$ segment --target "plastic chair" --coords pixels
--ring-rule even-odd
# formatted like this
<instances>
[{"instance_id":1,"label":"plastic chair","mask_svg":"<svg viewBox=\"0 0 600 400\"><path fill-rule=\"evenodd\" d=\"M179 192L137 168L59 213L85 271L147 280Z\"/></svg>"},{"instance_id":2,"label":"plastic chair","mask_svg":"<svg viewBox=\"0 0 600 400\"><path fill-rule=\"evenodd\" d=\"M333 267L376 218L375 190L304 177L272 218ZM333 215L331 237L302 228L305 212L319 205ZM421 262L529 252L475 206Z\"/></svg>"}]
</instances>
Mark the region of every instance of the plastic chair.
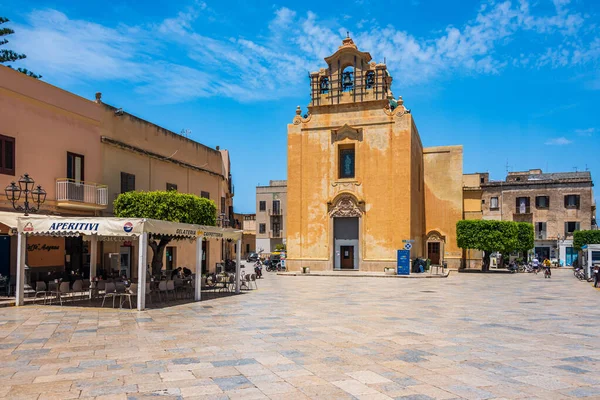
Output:
<instances>
[{"instance_id":1,"label":"plastic chair","mask_svg":"<svg viewBox=\"0 0 600 400\"><path fill-rule=\"evenodd\" d=\"M70 289L70 283L68 282L61 282L58 291L58 297L61 305L62 307L62 300L63 294L73 293L72 292Z\"/></svg>"},{"instance_id":2,"label":"plastic chair","mask_svg":"<svg viewBox=\"0 0 600 400\"><path fill-rule=\"evenodd\" d=\"M46 303L47 295L48 297L48 292L46 284L44 281L36 281L36 290L34 298L34 302L36 298L37 299L38 294L43 294L44 304Z\"/></svg>"},{"instance_id":3,"label":"plastic chair","mask_svg":"<svg viewBox=\"0 0 600 400\"><path fill-rule=\"evenodd\" d=\"M132 309L132 305L131 298L137 296L138 284L131 284L129 288L127 288L125 292L121 294L121 297L127 297L128 301L129 301L130 309Z\"/></svg>"},{"instance_id":4,"label":"plastic chair","mask_svg":"<svg viewBox=\"0 0 600 400\"><path fill-rule=\"evenodd\" d=\"M73 294L73 297L75 297L78 293L82 295L83 296L84 295L83 286L83 281L81 280L76 280L73 284L72 290Z\"/></svg>"},{"instance_id":5,"label":"plastic chair","mask_svg":"<svg viewBox=\"0 0 600 400\"><path fill-rule=\"evenodd\" d=\"M173 280L168 280L166 284L167 291L167 295L170 291L173 295L173 298L176 299L176 297L175 284Z\"/></svg>"},{"instance_id":6,"label":"plastic chair","mask_svg":"<svg viewBox=\"0 0 600 400\"><path fill-rule=\"evenodd\" d=\"M165 295L165 299L168 300L167 283L167 281L160 281L159 284L158 288L159 292L158 291L160 301L164 301L162 298L161 293L165 292L164 293Z\"/></svg>"},{"instance_id":7,"label":"plastic chair","mask_svg":"<svg viewBox=\"0 0 600 400\"><path fill-rule=\"evenodd\" d=\"M116 287L114 282L107 282L105 286L105 291L103 299L102 306L100 307L103 307L106 299L108 297L112 297L113 301L113 309L115 305L115 298L121 296L121 294L116 292Z\"/></svg>"}]
</instances>

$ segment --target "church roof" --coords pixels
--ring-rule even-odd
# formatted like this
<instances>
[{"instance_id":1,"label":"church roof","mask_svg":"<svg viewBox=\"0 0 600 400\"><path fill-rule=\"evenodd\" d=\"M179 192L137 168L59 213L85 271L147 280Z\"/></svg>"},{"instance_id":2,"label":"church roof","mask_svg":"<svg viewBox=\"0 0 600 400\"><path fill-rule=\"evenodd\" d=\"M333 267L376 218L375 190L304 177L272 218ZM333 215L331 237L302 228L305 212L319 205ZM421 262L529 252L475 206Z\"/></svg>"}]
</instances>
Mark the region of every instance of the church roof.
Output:
<instances>
[{"instance_id":1,"label":"church roof","mask_svg":"<svg viewBox=\"0 0 600 400\"><path fill-rule=\"evenodd\" d=\"M357 47L351 38L347 37L348 38L343 39L342 44L334 54L330 56L325 58L325 62L329 63L339 57L340 54L346 52L350 52L354 53L364 59L366 63L371 62L372 58L369 52L363 52L359 51Z\"/></svg>"}]
</instances>

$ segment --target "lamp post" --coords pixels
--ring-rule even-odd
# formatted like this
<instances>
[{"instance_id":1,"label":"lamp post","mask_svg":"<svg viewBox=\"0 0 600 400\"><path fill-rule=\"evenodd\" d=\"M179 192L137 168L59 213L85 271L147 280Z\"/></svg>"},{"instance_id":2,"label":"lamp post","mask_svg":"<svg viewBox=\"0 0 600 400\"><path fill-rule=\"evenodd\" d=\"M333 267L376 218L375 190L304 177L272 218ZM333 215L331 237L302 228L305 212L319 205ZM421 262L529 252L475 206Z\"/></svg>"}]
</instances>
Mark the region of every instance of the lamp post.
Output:
<instances>
[{"instance_id":1,"label":"lamp post","mask_svg":"<svg viewBox=\"0 0 600 400\"><path fill-rule=\"evenodd\" d=\"M5 193L7 198L11 203L13 207L16 211L23 212L25 216L39 211L41 204L45 203L47 192L39 185L35 186L35 182L27 172L18 181L18 186L13 180L5 189ZM24 278L25 276L24 290L26 293L33 292L33 291L30 285L30 274L29 267L25 264ZM24 200L23 205L16 204L24 194ZM29 204L31 200L33 204Z\"/></svg>"},{"instance_id":2,"label":"lamp post","mask_svg":"<svg viewBox=\"0 0 600 400\"><path fill-rule=\"evenodd\" d=\"M47 192L38 184L34 189L35 181L26 172L18 181L18 187L13 180L5 189L6 198L11 202L14 209L20 212L24 212L24 216L28 216L30 212L33 213L39 211L41 204L45 203ZM22 206L17 204L23 194L24 194L24 202ZM30 205L30 201L36 206Z\"/></svg>"}]
</instances>

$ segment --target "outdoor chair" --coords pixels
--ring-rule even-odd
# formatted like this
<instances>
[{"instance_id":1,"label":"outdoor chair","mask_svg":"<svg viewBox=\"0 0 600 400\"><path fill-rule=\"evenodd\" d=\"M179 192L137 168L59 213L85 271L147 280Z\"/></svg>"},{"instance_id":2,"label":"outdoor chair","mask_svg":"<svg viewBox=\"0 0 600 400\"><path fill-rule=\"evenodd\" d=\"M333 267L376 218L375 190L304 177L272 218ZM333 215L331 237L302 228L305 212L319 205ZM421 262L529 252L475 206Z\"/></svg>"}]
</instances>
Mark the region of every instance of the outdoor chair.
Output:
<instances>
[{"instance_id":1,"label":"outdoor chair","mask_svg":"<svg viewBox=\"0 0 600 400\"><path fill-rule=\"evenodd\" d=\"M122 294L126 292L126 284L121 281L116 281L115 284L116 292Z\"/></svg>"},{"instance_id":2,"label":"outdoor chair","mask_svg":"<svg viewBox=\"0 0 600 400\"><path fill-rule=\"evenodd\" d=\"M60 304L62 307L62 298L64 297L62 296L73 292L70 289L70 283L68 282L61 282L57 293L58 299L59 297Z\"/></svg>"},{"instance_id":3,"label":"outdoor chair","mask_svg":"<svg viewBox=\"0 0 600 400\"><path fill-rule=\"evenodd\" d=\"M121 294L121 297L125 297L129 300L130 309L132 309L132 306L131 297L136 297L137 295L138 285L136 284L131 284L129 288L127 288L125 292ZM120 304L122 305L125 301L121 301Z\"/></svg>"},{"instance_id":4,"label":"outdoor chair","mask_svg":"<svg viewBox=\"0 0 600 400\"><path fill-rule=\"evenodd\" d=\"M115 305L115 298L121 296L121 294L116 292L116 287L114 282L107 282L105 286L105 291L101 307L103 307L106 299L112 297L113 301L113 309Z\"/></svg>"},{"instance_id":5,"label":"outdoor chair","mask_svg":"<svg viewBox=\"0 0 600 400\"><path fill-rule=\"evenodd\" d=\"M96 295L98 298L101 294L101 291L103 295L104 294L106 285L106 281L104 280L99 280L96 284Z\"/></svg>"},{"instance_id":6,"label":"outdoor chair","mask_svg":"<svg viewBox=\"0 0 600 400\"><path fill-rule=\"evenodd\" d=\"M43 295L44 303L45 305L48 296L48 292L46 283L43 281L36 281L36 289L34 299L34 303L37 298L39 293Z\"/></svg>"},{"instance_id":7,"label":"outdoor chair","mask_svg":"<svg viewBox=\"0 0 600 400\"><path fill-rule=\"evenodd\" d=\"M160 281L159 284L158 288L159 300L165 302L162 299L161 293L164 293L166 301L167 300L168 300L167 286L167 282L165 281Z\"/></svg>"},{"instance_id":8,"label":"outdoor chair","mask_svg":"<svg viewBox=\"0 0 600 400\"><path fill-rule=\"evenodd\" d=\"M177 277L174 281L175 293L181 293L184 297L186 290L186 289L184 286L184 282L182 279L178 278Z\"/></svg>"},{"instance_id":9,"label":"outdoor chair","mask_svg":"<svg viewBox=\"0 0 600 400\"><path fill-rule=\"evenodd\" d=\"M89 292L91 288L91 281L88 279L84 279L83 282L83 292L84 296L87 292Z\"/></svg>"},{"instance_id":10,"label":"outdoor chair","mask_svg":"<svg viewBox=\"0 0 600 400\"><path fill-rule=\"evenodd\" d=\"M173 297L174 301L177 297L176 296L175 284L173 280L168 280L166 284L167 286L167 295L169 292L173 294Z\"/></svg>"},{"instance_id":11,"label":"outdoor chair","mask_svg":"<svg viewBox=\"0 0 600 400\"><path fill-rule=\"evenodd\" d=\"M249 290L251 289L250 286L249 287L251 281L250 276L249 274L246 274L243 278L240 285L240 290L244 285L248 291Z\"/></svg>"},{"instance_id":12,"label":"outdoor chair","mask_svg":"<svg viewBox=\"0 0 600 400\"><path fill-rule=\"evenodd\" d=\"M146 288L146 296L148 296L150 304L151 302L152 304L152 293L151 284L152 283L148 282L145 284Z\"/></svg>"},{"instance_id":13,"label":"outdoor chair","mask_svg":"<svg viewBox=\"0 0 600 400\"><path fill-rule=\"evenodd\" d=\"M83 286L83 281L81 280L76 280L73 284L72 289L73 297L74 299L76 295L79 294L82 296L84 295Z\"/></svg>"}]
</instances>

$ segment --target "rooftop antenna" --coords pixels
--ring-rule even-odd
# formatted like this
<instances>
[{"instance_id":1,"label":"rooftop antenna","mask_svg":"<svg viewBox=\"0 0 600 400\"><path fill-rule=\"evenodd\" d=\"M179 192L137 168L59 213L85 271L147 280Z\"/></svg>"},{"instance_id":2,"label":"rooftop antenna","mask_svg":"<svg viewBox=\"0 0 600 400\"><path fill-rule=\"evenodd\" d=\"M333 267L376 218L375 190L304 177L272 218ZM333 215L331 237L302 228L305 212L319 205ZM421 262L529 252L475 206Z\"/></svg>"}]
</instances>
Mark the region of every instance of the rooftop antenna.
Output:
<instances>
[{"instance_id":1,"label":"rooftop antenna","mask_svg":"<svg viewBox=\"0 0 600 400\"><path fill-rule=\"evenodd\" d=\"M589 171L589 169L587 163L585 165L585 171Z\"/></svg>"},{"instance_id":2,"label":"rooftop antenna","mask_svg":"<svg viewBox=\"0 0 600 400\"><path fill-rule=\"evenodd\" d=\"M508 160L507 158L505 167L506 171L506 174L508 174L510 170L513 167L508 164Z\"/></svg>"},{"instance_id":3,"label":"rooftop antenna","mask_svg":"<svg viewBox=\"0 0 600 400\"><path fill-rule=\"evenodd\" d=\"M190 134L191 136L192 131L189 129L182 129L180 133L183 136L187 138L188 138Z\"/></svg>"},{"instance_id":4,"label":"rooftop antenna","mask_svg":"<svg viewBox=\"0 0 600 400\"><path fill-rule=\"evenodd\" d=\"M349 38L349 31L347 31L347 38Z\"/></svg>"},{"instance_id":5,"label":"rooftop antenna","mask_svg":"<svg viewBox=\"0 0 600 400\"><path fill-rule=\"evenodd\" d=\"M576 166L572 168L576 171L574 172L578 172L578 167Z\"/></svg>"}]
</instances>

